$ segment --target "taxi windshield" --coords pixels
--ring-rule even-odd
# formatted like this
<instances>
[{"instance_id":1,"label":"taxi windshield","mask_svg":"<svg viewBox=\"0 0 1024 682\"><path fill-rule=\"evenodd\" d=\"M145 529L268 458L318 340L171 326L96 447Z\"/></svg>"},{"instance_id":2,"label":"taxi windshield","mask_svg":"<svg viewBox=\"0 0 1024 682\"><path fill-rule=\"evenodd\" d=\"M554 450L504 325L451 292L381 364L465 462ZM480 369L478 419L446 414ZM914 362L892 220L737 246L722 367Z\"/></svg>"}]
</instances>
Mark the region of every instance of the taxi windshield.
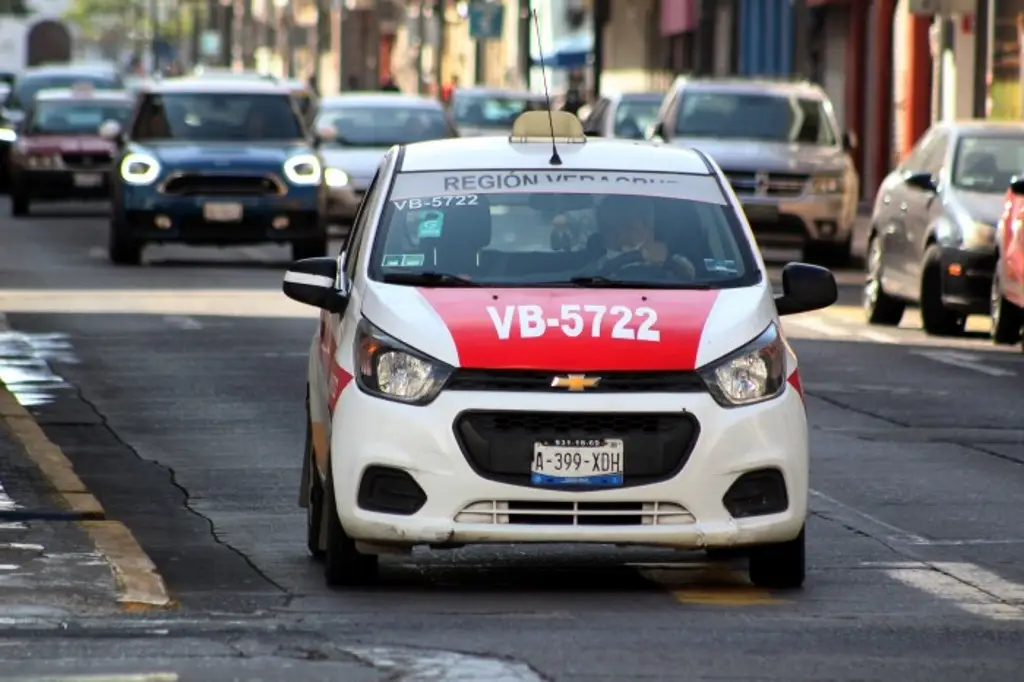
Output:
<instances>
[{"instance_id":1,"label":"taxi windshield","mask_svg":"<svg viewBox=\"0 0 1024 682\"><path fill-rule=\"evenodd\" d=\"M712 175L592 171L560 172L512 170L508 171L408 172L397 175L378 230L369 266L370 278L384 282L454 286L553 287L723 288L752 285L761 277L742 226Z\"/></svg>"},{"instance_id":2,"label":"taxi windshield","mask_svg":"<svg viewBox=\"0 0 1024 682\"><path fill-rule=\"evenodd\" d=\"M418 107L378 106L353 106L349 105L322 111L317 120L317 128L327 126L335 130L337 137L331 144L349 147L378 147L387 148L392 146L455 136L441 110Z\"/></svg>"},{"instance_id":3,"label":"taxi windshield","mask_svg":"<svg viewBox=\"0 0 1024 682\"><path fill-rule=\"evenodd\" d=\"M288 141L302 139L304 135L302 124L293 106L293 99L288 94L241 93L180 93L166 94L154 93L146 97L141 106L131 134L132 138L140 142L163 141Z\"/></svg>"},{"instance_id":4,"label":"taxi windshield","mask_svg":"<svg viewBox=\"0 0 1024 682\"><path fill-rule=\"evenodd\" d=\"M133 109L131 103L126 101L110 101L95 100L91 101L47 101L37 103L26 128L28 134L80 135L87 134L98 134L99 127L106 121L114 120L124 125Z\"/></svg>"},{"instance_id":5,"label":"taxi windshield","mask_svg":"<svg viewBox=\"0 0 1024 682\"><path fill-rule=\"evenodd\" d=\"M489 128L512 128L514 122L523 111L545 109L543 102L533 97L525 96L489 96L458 93L454 99L452 108L454 120L459 126Z\"/></svg>"}]
</instances>

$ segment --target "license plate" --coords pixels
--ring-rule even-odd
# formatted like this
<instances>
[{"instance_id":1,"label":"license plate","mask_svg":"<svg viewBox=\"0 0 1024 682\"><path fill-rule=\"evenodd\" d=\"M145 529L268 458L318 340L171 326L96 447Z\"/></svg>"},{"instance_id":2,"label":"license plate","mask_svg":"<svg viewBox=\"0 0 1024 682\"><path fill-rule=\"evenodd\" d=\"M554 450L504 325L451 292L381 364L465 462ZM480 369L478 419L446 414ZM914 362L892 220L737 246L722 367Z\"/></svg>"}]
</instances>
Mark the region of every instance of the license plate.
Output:
<instances>
[{"instance_id":1,"label":"license plate","mask_svg":"<svg viewBox=\"0 0 1024 682\"><path fill-rule=\"evenodd\" d=\"M213 222L235 222L242 220L243 210L243 206L239 203L206 203L203 207L203 213L205 220Z\"/></svg>"},{"instance_id":2,"label":"license plate","mask_svg":"<svg viewBox=\"0 0 1024 682\"><path fill-rule=\"evenodd\" d=\"M103 178L102 174L96 173L77 173L73 175L73 184L77 187L90 188L102 186Z\"/></svg>"},{"instance_id":3,"label":"license plate","mask_svg":"<svg viewBox=\"0 0 1024 682\"><path fill-rule=\"evenodd\" d=\"M779 212L778 207L772 205L756 204L750 204L742 206L749 222L776 222L779 217Z\"/></svg>"},{"instance_id":4,"label":"license plate","mask_svg":"<svg viewBox=\"0 0 1024 682\"><path fill-rule=\"evenodd\" d=\"M534 446L534 455L531 468L531 482L536 485L577 486L620 486L623 482L624 445L622 439L559 439L537 442Z\"/></svg>"}]
</instances>

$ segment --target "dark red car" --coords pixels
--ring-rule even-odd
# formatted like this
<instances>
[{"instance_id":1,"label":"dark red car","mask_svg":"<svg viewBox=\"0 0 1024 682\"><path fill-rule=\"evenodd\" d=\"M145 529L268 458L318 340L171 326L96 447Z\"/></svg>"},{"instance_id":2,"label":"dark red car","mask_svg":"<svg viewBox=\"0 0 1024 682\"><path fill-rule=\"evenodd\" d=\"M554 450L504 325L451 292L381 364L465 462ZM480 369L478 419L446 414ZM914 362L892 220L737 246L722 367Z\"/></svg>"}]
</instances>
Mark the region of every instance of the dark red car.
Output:
<instances>
[{"instance_id":1,"label":"dark red car","mask_svg":"<svg viewBox=\"0 0 1024 682\"><path fill-rule=\"evenodd\" d=\"M108 198L112 159L116 151L116 144L99 136L99 127L107 121L115 121L123 126L131 113L136 99L130 92L117 90L95 90L87 87L42 91L36 97L17 133L17 139L10 158L11 210L14 216L26 216L33 201L104 200Z\"/></svg>"},{"instance_id":2,"label":"dark red car","mask_svg":"<svg viewBox=\"0 0 1024 682\"><path fill-rule=\"evenodd\" d=\"M992 325L992 337L996 344L1014 344L1022 340L1022 327L1024 323L1024 178L1013 182L1007 192L1004 212L997 225L996 234L998 257L993 280L991 309ZM1024 342L1021 347L1024 351Z\"/></svg>"}]
</instances>

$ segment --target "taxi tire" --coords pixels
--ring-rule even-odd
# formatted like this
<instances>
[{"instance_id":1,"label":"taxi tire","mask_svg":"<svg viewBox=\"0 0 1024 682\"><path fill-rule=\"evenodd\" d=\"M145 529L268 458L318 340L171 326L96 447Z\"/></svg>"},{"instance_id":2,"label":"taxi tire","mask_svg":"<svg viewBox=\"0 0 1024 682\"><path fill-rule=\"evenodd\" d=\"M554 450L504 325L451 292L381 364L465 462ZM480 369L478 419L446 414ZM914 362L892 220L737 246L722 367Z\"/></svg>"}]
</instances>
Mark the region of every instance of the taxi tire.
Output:
<instances>
[{"instance_id":1,"label":"taxi tire","mask_svg":"<svg viewBox=\"0 0 1024 682\"><path fill-rule=\"evenodd\" d=\"M29 215L30 202L26 196L22 194L12 192L10 197L11 215L15 217L24 217Z\"/></svg>"},{"instance_id":2,"label":"taxi tire","mask_svg":"<svg viewBox=\"0 0 1024 682\"><path fill-rule=\"evenodd\" d=\"M323 510L326 523L326 547L324 563L325 580L328 586L338 587L368 585L376 582L379 566L378 555L360 553L355 545L355 541L346 534L339 518L333 487L333 476L329 467L324 488Z\"/></svg>"},{"instance_id":3,"label":"taxi tire","mask_svg":"<svg viewBox=\"0 0 1024 682\"><path fill-rule=\"evenodd\" d=\"M307 513L307 545L310 553L314 559L321 560L326 556L321 541L324 513L324 486L315 463L312 441L312 431L307 407L305 453L309 470Z\"/></svg>"},{"instance_id":4,"label":"taxi tire","mask_svg":"<svg viewBox=\"0 0 1024 682\"><path fill-rule=\"evenodd\" d=\"M802 528L798 536L791 541L753 547L749 555L749 574L751 582L758 587L770 589L796 589L802 587L806 576L805 535L805 528Z\"/></svg>"},{"instance_id":5,"label":"taxi tire","mask_svg":"<svg viewBox=\"0 0 1024 682\"><path fill-rule=\"evenodd\" d=\"M963 334L966 326L966 315L946 308L942 301L942 278L941 253L938 246L934 244L927 249L924 258L920 286L920 311L923 328L927 334L935 336L959 336Z\"/></svg>"},{"instance_id":6,"label":"taxi tire","mask_svg":"<svg viewBox=\"0 0 1024 682\"><path fill-rule=\"evenodd\" d=\"M1021 340L1022 323L1024 325L1024 316L1021 309L1006 299L1002 294L1002 289L1000 285L1000 276L997 267L993 275L990 316L992 324L991 336L994 343L1002 345L1012 345Z\"/></svg>"}]
</instances>

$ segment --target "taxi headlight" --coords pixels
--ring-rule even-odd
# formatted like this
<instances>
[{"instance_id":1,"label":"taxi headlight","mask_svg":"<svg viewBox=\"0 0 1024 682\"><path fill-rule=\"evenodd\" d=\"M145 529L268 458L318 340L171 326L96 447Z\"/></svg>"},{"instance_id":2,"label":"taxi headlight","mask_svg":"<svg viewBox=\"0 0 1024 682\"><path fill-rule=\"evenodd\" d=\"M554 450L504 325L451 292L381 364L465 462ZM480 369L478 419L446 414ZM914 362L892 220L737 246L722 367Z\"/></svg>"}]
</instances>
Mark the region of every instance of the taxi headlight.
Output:
<instances>
[{"instance_id":1,"label":"taxi headlight","mask_svg":"<svg viewBox=\"0 0 1024 682\"><path fill-rule=\"evenodd\" d=\"M987 250L995 247L996 237L996 230L995 226L979 221L965 225L962 231L962 247L969 250Z\"/></svg>"},{"instance_id":2,"label":"taxi headlight","mask_svg":"<svg viewBox=\"0 0 1024 682\"><path fill-rule=\"evenodd\" d=\"M819 175L812 177L811 184L811 191L816 194L835 194L843 192L843 179L841 175L829 174L824 175Z\"/></svg>"},{"instance_id":3,"label":"taxi headlight","mask_svg":"<svg viewBox=\"0 0 1024 682\"><path fill-rule=\"evenodd\" d=\"M125 156L120 165L120 174L123 180L129 184L140 186L152 184L160 175L161 167L157 159L149 154L139 153L132 153Z\"/></svg>"},{"instance_id":4,"label":"taxi headlight","mask_svg":"<svg viewBox=\"0 0 1024 682\"><path fill-rule=\"evenodd\" d=\"M327 185L332 188L340 188L349 184L350 178L344 171L336 168L327 168L324 172L324 178Z\"/></svg>"},{"instance_id":5,"label":"taxi headlight","mask_svg":"<svg viewBox=\"0 0 1024 682\"><path fill-rule=\"evenodd\" d=\"M365 392L380 398L416 405L424 405L433 401L440 392L452 372L451 368L418 352L393 338L363 320L357 327L355 349L355 370L357 385Z\"/></svg>"},{"instance_id":6,"label":"taxi headlight","mask_svg":"<svg viewBox=\"0 0 1024 682\"><path fill-rule=\"evenodd\" d=\"M286 177L292 184L312 186L320 185L322 177L322 169L320 161L314 154L301 154L292 157L284 163L283 170Z\"/></svg>"},{"instance_id":7,"label":"taxi headlight","mask_svg":"<svg viewBox=\"0 0 1024 682\"><path fill-rule=\"evenodd\" d=\"M699 371L714 399L724 407L743 406L772 399L782 392L786 384L786 351L781 335L773 323L753 341L733 352L707 365Z\"/></svg>"}]
</instances>

